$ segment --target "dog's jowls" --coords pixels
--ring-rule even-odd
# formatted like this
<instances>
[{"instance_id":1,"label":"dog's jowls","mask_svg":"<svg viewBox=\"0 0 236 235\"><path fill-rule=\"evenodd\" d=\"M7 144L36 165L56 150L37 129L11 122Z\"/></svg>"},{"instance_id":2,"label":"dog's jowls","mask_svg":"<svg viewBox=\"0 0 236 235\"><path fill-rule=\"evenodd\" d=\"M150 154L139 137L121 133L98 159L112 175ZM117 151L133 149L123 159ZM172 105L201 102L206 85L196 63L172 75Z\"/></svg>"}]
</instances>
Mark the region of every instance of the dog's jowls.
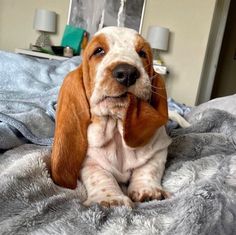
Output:
<instances>
[{"instance_id":1,"label":"dog's jowls","mask_svg":"<svg viewBox=\"0 0 236 235\"><path fill-rule=\"evenodd\" d=\"M151 50L149 45L136 31L127 28L111 27L106 27L96 34L85 49L83 56L83 61L79 68L69 74L65 79L59 94L57 110L55 134L52 155L52 178L58 185L70 188L75 188L80 177L86 188L88 197L84 204L89 205L95 202L105 206L122 205L133 206L133 202L157 199L167 197L167 193L162 189L161 182L167 155L167 150L170 140L166 133L164 126L167 120L168 116L165 86L162 79L153 71ZM120 187L122 183L128 185L126 196Z\"/></svg>"}]
</instances>

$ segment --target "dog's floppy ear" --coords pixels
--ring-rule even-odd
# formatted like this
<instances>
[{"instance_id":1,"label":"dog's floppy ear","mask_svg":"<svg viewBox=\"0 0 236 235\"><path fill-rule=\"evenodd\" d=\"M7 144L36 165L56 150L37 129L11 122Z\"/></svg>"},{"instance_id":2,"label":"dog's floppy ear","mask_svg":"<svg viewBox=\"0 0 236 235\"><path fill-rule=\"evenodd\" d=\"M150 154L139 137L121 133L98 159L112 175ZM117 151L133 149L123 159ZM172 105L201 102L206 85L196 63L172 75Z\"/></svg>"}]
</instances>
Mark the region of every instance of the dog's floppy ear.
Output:
<instances>
[{"instance_id":1,"label":"dog's floppy ear","mask_svg":"<svg viewBox=\"0 0 236 235\"><path fill-rule=\"evenodd\" d=\"M156 72L153 76L152 85L152 95L150 103L138 99L133 95L129 93L129 104L123 124L124 128L124 139L127 145L131 147L138 147L147 144L154 134L158 128L167 123L168 117L167 98L164 81Z\"/></svg>"},{"instance_id":2,"label":"dog's floppy ear","mask_svg":"<svg viewBox=\"0 0 236 235\"><path fill-rule=\"evenodd\" d=\"M51 158L51 170L52 178L57 185L69 188L76 188L79 172L87 151L87 130L90 120L90 116L89 105L86 92L82 69L82 64L80 67L68 74L64 81L59 94L56 116L56 123L53 147Z\"/></svg>"}]
</instances>

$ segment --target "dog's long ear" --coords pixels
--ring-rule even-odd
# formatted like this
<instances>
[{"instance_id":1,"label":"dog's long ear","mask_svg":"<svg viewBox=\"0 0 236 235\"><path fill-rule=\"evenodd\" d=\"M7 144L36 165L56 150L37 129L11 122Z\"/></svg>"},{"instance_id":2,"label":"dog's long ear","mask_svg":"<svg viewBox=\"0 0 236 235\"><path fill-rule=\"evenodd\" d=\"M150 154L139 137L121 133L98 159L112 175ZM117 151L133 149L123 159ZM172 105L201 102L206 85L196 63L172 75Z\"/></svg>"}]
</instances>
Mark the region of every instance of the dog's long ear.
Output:
<instances>
[{"instance_id":1,"label":"dog's long ear","mask_svg":"<svg viewBox=\"0 0 236 235\"><path fill-rule=\"evenodd\" d=\"M152 95L150 103L138 99L133 95L129 93L129 105L127 111L126 116L123 123L124 129L124 139L127 145L131 147L137 147L142 146L148 143L153 136L157 129L163 125L167 123L168 117L167 98L165 86L163 79L157 74L153 72L152 89Z\"/></svg>"},{"instance_id":2,"label":"dog's long ear","mask_svg":"<svg viewBox=\"0 0 236 235\"><path fill-rule=\"evenodd\" d=\"M53 147L51 158L51 171L52 177L55 183L61 186L69 188L75 188L77 184L77 179L79 175L80 168L86 155L87 147L87 130L90 120L90 116L89 105L84 85L85 83L83 79L82 64L79 68L68 74L64 81L59 94L56 116L56 123Z\"/></svg>"}]
</instances>

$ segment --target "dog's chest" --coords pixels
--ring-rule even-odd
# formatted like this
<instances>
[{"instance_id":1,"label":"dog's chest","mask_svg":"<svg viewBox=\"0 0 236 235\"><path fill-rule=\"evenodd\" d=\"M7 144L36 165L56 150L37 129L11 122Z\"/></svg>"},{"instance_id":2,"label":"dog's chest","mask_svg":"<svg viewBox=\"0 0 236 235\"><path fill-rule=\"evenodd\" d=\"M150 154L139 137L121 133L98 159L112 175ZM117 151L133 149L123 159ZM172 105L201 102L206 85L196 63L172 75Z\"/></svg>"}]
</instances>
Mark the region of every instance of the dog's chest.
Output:
<instances>
[{"instance_id":1,"label":"dog's chest","mask_svg":"<svg viewBox=\"0 0 236 235\"><path fill-rule=\"evenodd\" d=\"M106 121L95 124L96 123L91 124L88 129L88 149L86 162L93 162L100 165L103 168L109 171L114 175L118 182L126 182L129 180L132 170L144 164L158 152L158 150L162 149L165 145L161 146L155 144L155 136L146 146L137 148L131 148L126 145L123 139L123 130L122 123L118 121L118 122L112 119L107 119Z\"/></svg>"}]
</instances>

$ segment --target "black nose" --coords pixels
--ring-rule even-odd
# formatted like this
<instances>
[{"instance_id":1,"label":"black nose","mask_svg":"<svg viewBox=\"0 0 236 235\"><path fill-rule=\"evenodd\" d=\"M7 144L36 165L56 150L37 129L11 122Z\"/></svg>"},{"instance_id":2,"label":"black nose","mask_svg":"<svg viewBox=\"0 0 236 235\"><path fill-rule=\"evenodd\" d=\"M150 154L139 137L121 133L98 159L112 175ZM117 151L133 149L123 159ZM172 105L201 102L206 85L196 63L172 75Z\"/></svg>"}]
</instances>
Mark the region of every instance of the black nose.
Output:
<instances>
[{"instance_id":1,"label":"black nose","mask_svg":"<svg viewBox=\"0 0 236 235\"><path fill-rule=\"evenodd\" d=\"M121 84L127 87L128 87L134 84L139 77L140 77L140 73L136 67L132 65L125 63L121 63L123 64L119 64L113 69L112 74L115 79Z\"/></svg>"}]
</instances>

